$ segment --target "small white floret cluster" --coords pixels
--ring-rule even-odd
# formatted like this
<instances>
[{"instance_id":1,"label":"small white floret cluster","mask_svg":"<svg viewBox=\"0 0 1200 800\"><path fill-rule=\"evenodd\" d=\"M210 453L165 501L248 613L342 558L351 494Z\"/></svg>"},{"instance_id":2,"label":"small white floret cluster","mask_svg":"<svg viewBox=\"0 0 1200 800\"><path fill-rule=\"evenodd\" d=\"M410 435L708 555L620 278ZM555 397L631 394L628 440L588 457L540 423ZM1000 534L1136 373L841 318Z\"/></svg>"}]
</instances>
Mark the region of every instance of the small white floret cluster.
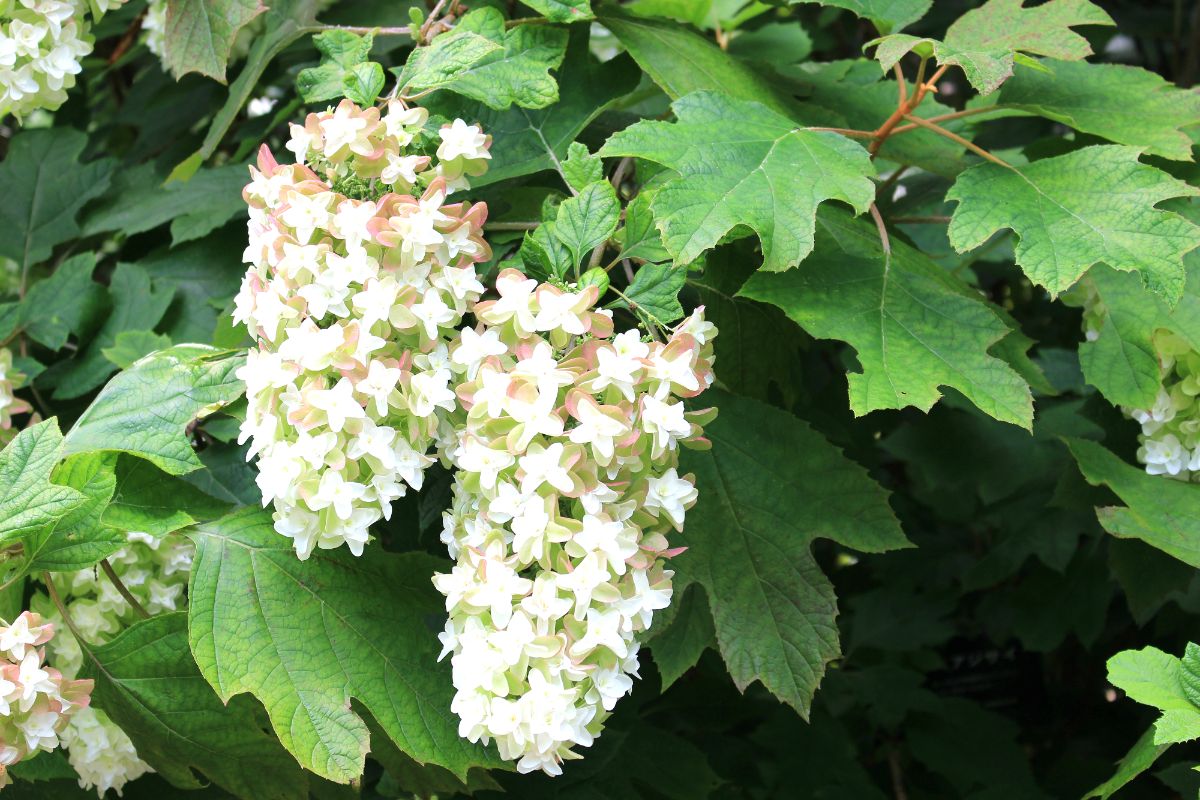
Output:
<instances>
[{"instance_id":1,"label":"small white floret cluster","mask_svg":"<svg viewBox=\"0 0 1200 800\"><path fill-rule=\"evenodd\" d=\"M491 257L481 231L487 212L485 204L447 203L447 184L486 169L490 138L460 120L443 127L435 156L420 154L412 144L422 134L428 112L392 100L385 110L358 107L346 99L335 109L309 115L304 125L293 125L288 149L298 157L295 165L279 165L264 145L244 196L250 207L248 269L236 301L234 320L245 323L258 343L239 375L247 384L248 408L241 441L251 440L250 455L258 457L263 504L273 503L276 530L292 539L300 559L317 549L347 546L360 555L372 523L389 516L392 501L421 486L441 416L455 408L448 348L464 315L483 290L474 265Z\"/></svg>"},{"instance_id":2,"label":"small white floret cluster","mask_svg":"<svg viewBox=\"0 0 1200 800\"><path fill-rule=\"evenodd\" d=\"M187 539L178 535L156 538L143 533L130 532L128 545L108 559L130 593L150 615L186 608L185 595L194 549ZM101 798L110 789L120 793L127 782L153 770L139 758L129 737L101 710L89 707L76 714L60 735L70 763L79 777L79 785L85 789L95 788ZM55 584L75 626L89 642L102 643L136 620L136 612L111 581L96 568L55 575ZM73 635L56 636L49 644L50 653L65 674L75 676L83 664L82 650ZM62 623L56 610L46 594L36 594L31 604L46 617Z\"/></svg>"},{"instance_id":3,"label":"small white floret cluster","mask_svg":"<svg viewBox=\"0 0 1200 800\"><path fill-rule=\"evenodd\" d=\"M1161 387L1152 407L1140 409L1122 407L1120 411L1140 424L1138 460L1150 475L1164 475L1180 480L1200 481L1200 354L1184 339L1169 331L1161 330L1154 334L1153 341L1160 368ZM1107 319L1107 312L1094 287L1085 280L1071 299L1084 309L1083 323L1086 340L1095 341Z\"/></svg>"},{"instance_id":4,"label":"small white floret cluster","mask_svg":"<svg viewBox=\"0 0 1200 800\"><path fill-rule=\"evenodd\" d=\"M87 4L81 0L0 0L0 118L10 112L19 118L39 109L53 110L62 105L82 68L79 60L93 50ZM93 0L93 12L100 13L123 4L124 0Z\"/></svg>"},{"instance_id":5,"label":"small white floret cluster","mask_svg":"<svg viewBox=\"0 0 1200 800\"><path fill-rule=\"evenodd\" d=\"M65 740L64 728L88 707L93 682L89 680L69 680L60 671L45 664L45 645L54 639L54 624L44 623L40 615L26 610L9 625L0 626L0 788L12 782L6 769L40 751L51 751L60 745L60 737Z\"/></svg>"},{"instance_id":6,"label":"small white floret cluster","mask_svg":"<svg viewBox=\"0 0 1200 800\"><path fill-rule=\"evenodd\" d=\"M671 572L662 560L672 554L665 534L683 528L685 512L698 498L691 476L677 474L679 444L705 445L700 428L712 411L687 412L681 398L697 396L711 384L713 324L704 321L702 308L678 326L666 343L645 341L635 329L613 336L611 312L596 310L597 287L559 289L506 269L495 281L500 298L475 305L478 328L463 330L449 357L462 410L450 421L445 455L456 468L452 508L444 514L443 540L457 562L452 571L433 578L450 614L444 633L442 657L452 654L455 711L460 718L460 734L473 741L494 739L503 758L517 760L517 770L560 774L562 761L580 757L572 747L590 745L619 699L631 690L638 667L639 636L672 598Z\"/></svg>"},{"instance_id":7,"label":"small white floret cluster","mask_svg":"<svg viewBox=\"0 0 1200 800\"><path fill-rule=\"evenodd\" d=\"M12 352L6 348L0 348L0 432L9 431L13 426L12 415L26 413L32 410L31 406L26 402L16 397L14 392L24 384L25 376L14 367ZM0 442L5 441L8 437L0 433Z\"/></svg>"}]
</instances>

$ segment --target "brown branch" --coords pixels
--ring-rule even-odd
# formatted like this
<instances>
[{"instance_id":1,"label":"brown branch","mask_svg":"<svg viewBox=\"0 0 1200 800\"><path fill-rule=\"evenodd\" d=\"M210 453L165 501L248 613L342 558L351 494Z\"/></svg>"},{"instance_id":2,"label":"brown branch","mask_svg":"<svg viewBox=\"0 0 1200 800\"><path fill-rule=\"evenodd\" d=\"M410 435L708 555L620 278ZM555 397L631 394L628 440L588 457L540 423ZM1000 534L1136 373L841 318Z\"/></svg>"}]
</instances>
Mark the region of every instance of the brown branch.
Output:
<instances>
[{"instance_id":1,"label":"brown branch","mask_svg":"<svg viewBox=\"0 0 1200 800\"><path fill-rule=\"evenodd\" d=\"M831 127L812 127L806 129L811 131L826 132L831 132L854 138L874 138L876 134L874 132L861 130Z\"/></svg>"},{"instance_id":2,"label":"brown branch","mask_svg":"<svg viewBox=\"0 0 1200 800\"><path fill-rule=\"evenodd\" d=\"M904 115L906 119L920 127L925 128L957 143L989 161L1010 169L1016 168L991 153L960 136L924 119L909 115Z\"/></svg>"},{"instance_id":3,"label":"brown branch","mask_svg":"<svg viewBox=\"0 0 1200 800\"><path fill-rule=\"evenodd\" d=\"M970 109L924 118L928 122L937 123L976 115L990 112L1007 107L1003 104L998 104L984 108L980 108ZM901 126L893 130L891 135L897 135L917 129L920 126L913 124Z\"/></svg>"},{"instance_id":4,"label":"brown branch","mask_svg":"<svg viewBox=\"0 0 1200 800\"><path fill-rule=\"evenodd\" d=\"M138 615L144 619L148 619L150 615L141 605L120 579L107 559L103 559L100 563L101 567L106 575L124 599L128 602Z\"/></svg>"}]
</instances>

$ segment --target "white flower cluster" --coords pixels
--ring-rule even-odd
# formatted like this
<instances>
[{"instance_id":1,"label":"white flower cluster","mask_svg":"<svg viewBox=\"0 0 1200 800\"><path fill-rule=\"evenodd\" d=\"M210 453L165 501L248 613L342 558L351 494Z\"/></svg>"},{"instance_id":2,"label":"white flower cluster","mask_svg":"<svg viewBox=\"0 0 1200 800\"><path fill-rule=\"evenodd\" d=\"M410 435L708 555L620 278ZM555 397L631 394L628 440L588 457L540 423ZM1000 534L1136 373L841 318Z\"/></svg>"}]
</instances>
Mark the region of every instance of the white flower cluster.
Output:
<instances>
[{"instance_id":1,"label":"white flower cluster","mask_svg":"<svg viewBox=\"0 0 1200 800\"><path fill-rule=\"evenodd\" d=\"M441 414L455 409L448 345L467 310L483 291L473 265L491 256L482 234L486 205L446 204L447 183L486 169L490 138L460 120L442 129L437 164L411 147L427 122L427 111L391 101L382 115L378 108L361 109L346 99L334 110L309 115L304 126L294 125L288 148L298 157L295 165L279 165L264 145L244 196L250 207L248 269L236 301L234 320L245 323L258 343L239 375L247 384L248 407L241 440L251 439L250 456L259 455L259 483L265 504L274 503L275 530L293 539L299 558L307 558L315 547L334 548L344 543L360 555L371 524L389 516L392 501L421 486Z\"/></svg>"},{"instance_id":2,"label":"white flower cluster","mask_svg":"<svg viewBox=\"0 0 1200 800\"><path fill-rule=\"evenodd\" d=\"M93 681L67 679L60 671L45 665L45 645L54 638L54 625L43 623L40 615L26 610L10 624L0 627L0 788L12 782L6 769L38 751L49 751L58 747L66 725L89 704Z\"/></svg>"},{"instance_id":3,"label":"white flower cluster","mask_svg":"<svg viewBox=\"0 0 1200 800\"><path fill-rule=\"evenodd\" d=\"M12 352L6 348L0 348L0 431L7 431L13 428L12 415L26 413L32 410L31 406L26 402L16 397L14 391L24 384L25 376L14 367Z\"/></svg>"},{"instance_id":4,"label":"white flower cluster","mask_svg":"<svg viewBox=\"0 0 1200 800\"><path fill-rule=\"evenodd\" d=\"M186 605L185 593L193 555L193 545L182 536L153 537L143 533L129 532L129 545L108 559L136 601L151 615L180 609ZM138 755L128 736L99 709L89 708L74 716L61 735L70 763L79 777L79 785L85 789L95 788L101 797L111 788L119 794L126 783L152 770ZM94 568L56 576L55 584L76 628L90 642L102 643L136 620L136 612L108 578ZM55 660L65 674L76 675L82 664L82 652L74 636L60 635L50 642L49 648ZM58 620L57 611L45 594L36 594L32 604L48 618Z\"/></svg>"},{"instance_id":5,"label":"white flower cluster","mask_svg":"<svg viewBox=\"0 0 1200 800\"><path fill-rule=\"evenodd\" d=\"M1143 409L1121 407L1121 411L1141 425L1137 458L1149 474L1200 482L1200 355L1183 338L1161 329L1154 334L1153 345L1159 362L1162 385L1152 407ZM1095 341L1107 319L1107 311L1093 285L1085 279L1067 300L1084 308L1083 326L1086 340Z\"/></svg>"},{"instance_id":6,"label":"white flower cluster","mask_svg":"<svg viewBox=\"0 0 1200 800\"><path fill-rule=\"evenodd\" d=\"M55 110L64 102L81 69L80 59L92 51L93 46L86 6L83 0L0 0L0 118L10 112L20 118L37 109ZM123 4L124 0L93 0L96 14Z\"/></svg>"},{"instance_id":7,"label":"white flower cluster","mask_svg":"<svg viewBox=\"0 0 1200 800\"><path fill-rule=\"evenodd\" d=\"M506 269L495 281L499 299L476 304L477 329L465 328L449 355L463 409L448 422L446 455L457 471L452 508L444 514L443 540L457 562L452 571L433 578L450 614L442 639L442 657L453 653L454 710L460 718L460 734L473 741L495 739L502 757L517 760L517 770L561 774L563 760L581 757L571 748L590 745L618 700L631 690L638 667L639 636L672 598L671 573L662 563L671 554L665 534L683 528L685 512L698 498L692 479L677 473L679 443L702 445L701 425L712 412L687 412L680 398L698 395L713 382L711 341L717 332L700 309L675 330L667 343L645 342L635 329L613 336L611 312L594 310L599 289L563 290Z\"/></svg>"}]
</instances>

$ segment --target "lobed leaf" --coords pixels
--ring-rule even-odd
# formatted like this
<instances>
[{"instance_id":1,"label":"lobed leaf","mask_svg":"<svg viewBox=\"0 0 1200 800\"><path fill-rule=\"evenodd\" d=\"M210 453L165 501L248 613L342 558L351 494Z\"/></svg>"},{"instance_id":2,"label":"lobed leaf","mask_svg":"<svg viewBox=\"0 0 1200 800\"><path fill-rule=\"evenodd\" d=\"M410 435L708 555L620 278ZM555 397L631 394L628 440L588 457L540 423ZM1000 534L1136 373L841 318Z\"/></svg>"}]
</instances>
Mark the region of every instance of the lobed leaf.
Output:
<instances>
[{"instance_id":1,"label":"lobed leaf","mask_svg":"<svg viewBox=\"0 0 1200 800\"><path fill-rule=\"evenodd\" d=\"M600 151L601 156L633 156L653 161L678 172L678 177L665 182L650 204L667 249L679 264L690 263L740 225L755 231L761 241L764 271L779 272L793 268L812 251L816 210L823 200L841 200L862 214L874 202L874 169L865 149L839 134L804 129L759 103L738 101L715 93L698 92L672 103L677 123L644 120L612 136Z\"/></svg>"},{"instance_id":2,"label":"lobed leaf","mask_svg":"<svg viewBox=\"0 0 1200 800\"><path fill-rule=\"evenodd\" d=\"M1183 255L1200 245L1200 228L1177 214L1156 208L1157 203L1175 197L1199 195L1199 190L1139 161L1138 149L1114 145L1086 147L1061 156L1042 159L1015 169L988 162L961 173L946 198L959 203L948 226L951 244L961 253L979 246L1000 229L1011 228L1018 237L1014 257L1029 278L1055 296L1075 283L1091 265L1103 262L1116 269L1139 272L1143 282L1173 305L1181 295L1185 279Z\"/></svg>"}]
</instances>

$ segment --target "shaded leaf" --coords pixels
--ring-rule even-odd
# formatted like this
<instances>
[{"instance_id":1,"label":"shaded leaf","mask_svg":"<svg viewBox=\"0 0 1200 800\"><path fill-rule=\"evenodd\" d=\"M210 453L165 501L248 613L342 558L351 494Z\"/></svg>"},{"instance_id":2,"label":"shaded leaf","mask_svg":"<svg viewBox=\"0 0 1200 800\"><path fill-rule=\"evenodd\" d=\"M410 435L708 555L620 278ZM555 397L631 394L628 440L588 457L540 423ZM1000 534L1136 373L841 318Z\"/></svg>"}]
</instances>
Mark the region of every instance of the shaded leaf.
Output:
<instances>
[{"instance_id":1,"label":"shaded leaf","mask_svg":"<svg viewBox=\"0 0 1200 800\"><path fill-rule=\"evenodd\" d=\"M813 539L829 538L846 547L866 552L882 552L909 544L888 504L887 493L860 468L798 418L761 403L711 388L704 399L721 409L718 418L705 429L714 446L708 451L686 451L681 454L682 471L694 472L700 496L686 523L688 553L676 563L678 590L695 581L703 584L711 606L719 648L736 685L742 690L756 680L806 717L826 664L840 654L836 623L837 605L832 586L809 552Z\"/></svg>"},{"instance_id":2,"label":"shaded leaf","mask_svg":"<svg viewBox=\"0 0 1200 800\"><path fill-rule=\"evenodd\" d=\"M178 611L135 622L104 645L85 644L82 676L95 679L93 701L131 738L139 756L178 788L197 789L204 785L193 770L232 794L248 800L299 800L308 796L307 781L301 769L276 740L259 729L253 704L246 698L235 698L225 706L200 674L188 648L187 613Z\"/></svg>"},{"instance_id":3,"label":"shaded leaf","mask_svg":"<svg viewBox=\"0 0 1200 800\"><path fill-rule=\"evenodd\" d=\"M932 5L932 0L789 0L791 4L810 3L841 8L848 10L860 17L872 20L879 32L884 35L898 31L923 17Z\"/></svg>"},{"instance_id":4,"label":"shaded leaf","mask_svg":"<svg viewBox=\"0 0 1200 800\"><path fill-rule=\"evenodd\" d=\"M915 249L895 241L890 261L885 257L875 228L841 214L822 214L818 248L800 270L776 275L761 272L751 277L738 295L776 305L815 337L840 339L854 346L862 371L848 373L851 407L858 416L878 409L914 406L927 412L940 397L939 386L955 387L986 414L1029 429L1033 421L1032 399L1027 383L1008 364L988 352L1011 331L999 312Z\"/></svg>"}]
</instances>

